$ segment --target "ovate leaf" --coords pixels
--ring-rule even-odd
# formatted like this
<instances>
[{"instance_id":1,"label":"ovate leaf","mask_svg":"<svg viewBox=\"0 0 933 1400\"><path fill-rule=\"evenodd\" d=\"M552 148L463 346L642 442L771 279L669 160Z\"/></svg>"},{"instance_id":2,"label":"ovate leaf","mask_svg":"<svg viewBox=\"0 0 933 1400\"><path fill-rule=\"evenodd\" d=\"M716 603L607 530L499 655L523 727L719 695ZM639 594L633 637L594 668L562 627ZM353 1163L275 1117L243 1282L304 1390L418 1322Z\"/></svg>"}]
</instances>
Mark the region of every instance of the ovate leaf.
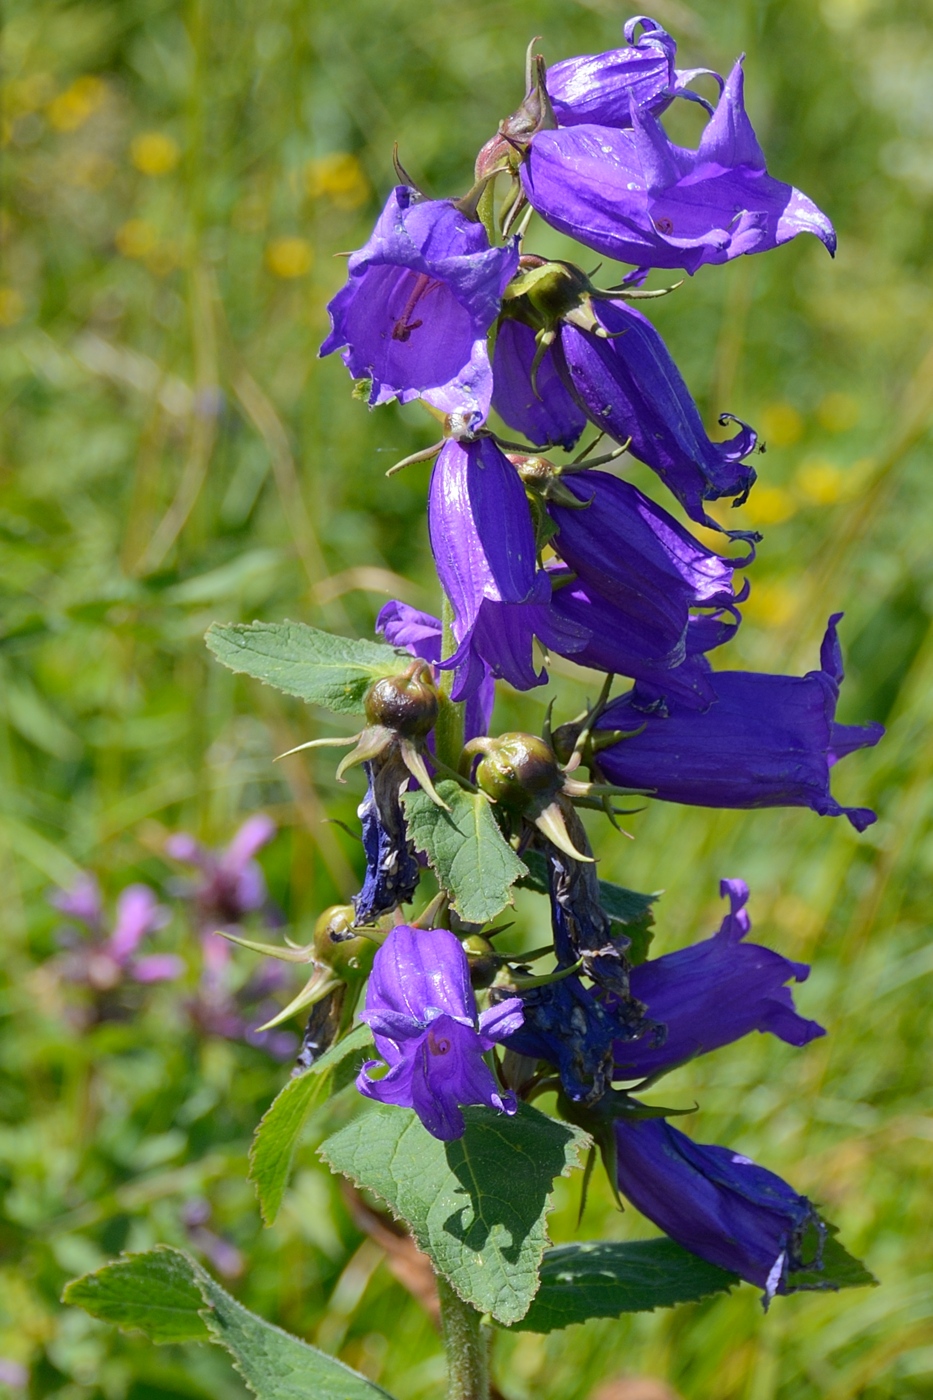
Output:
<instances>
[{"instance_id":1,"label":"ovate leaf","mask_svg":"<svg viewBox=\"0 0 933 1400\"><path fill-rule=\"evenodd\" d=\"M482 1108L465 1108L466 1132L460 1140L444 1143L431 1136L411 1110L374 1104L325 1142L320 1150L325 1162L383 1200L395 1216L405 1221L418 1244L461 1297L508 1326L524 1316L538 1287L538 1268L547 1241L546 1218L554 1178L569 1173L589 1139L581 1131L522 1104L513 1118Z\"/></svg>"},{"instance_id":2,"label":"ovate leaf","mask_svg":"<svg viewBox=\"0 0 933 1400\"><path fill-rule=\"evenodd\" d=\"M738 1276L707 1263L669 1239L661 1238L628 1242L592 1242L568 1244L547 1250L543 1256L540 1287L528 1313L517 1325L517 1330L548 1332L593 1318L614 1318L628 1312L644 1312L696 1300L713 1293L727 1290L739 1282Z\"/></svg>"},{"instance_id":3,"label":"ovate leaf","mask_svg":"<svg viewBox=\"0 0 933 1400\"><path fill-rule=\"evenodd\" d=\"M450 893L452 908L467 922L484 923L494 918L511 900L511 886L527 874L527 868L514 852L500 831L487 800L482 794L468 792L453 780L443 779L437 783L437 791L451 810L445 812L422 790L403 794L409 836L417 850L426 856L442 887Z\"/></svg>"},{"instance_id":4,"label":"ovate leaf","mask_svg":"<svg viewBox=\"0 0 933 1400\"><path fill-rule=\"evenodd\" d=\"M251 1146L249 1175L255 1186L265 1224L272 1225L281 1206L302 1131L313 1108L325 1098L330 1090L334 1069L351 1057L362 1058L363 1050L373 1042L369 1026L361 1025L328 1050L309 1069L289 1080L260 1121Z\"/></svg>"},{"instance_id":5,"label":"ovate leaf","mask_svg":"<svg viewBox=\"0 0 933 1400\"><path fill-rule=\"evenodd\" d=\"M285 621L280 623L213 624L205 635L208 647L218 660L235 672L246 674L304 700L339 713L361 713L366 692L375 680L401 672L411 661L409 653L366 640L351 639L327 633L299 622Z\"/></svg>"},{"instance_id":6,"label":"ovate leaf","mask_svg":"<svg viewBox=\"0 0 933 1400\"><path fill-rule=\"evenodd\" d=\"M217 1284L191 1257L179 1250L163 1246L144 1254L124 1256L94 1273L75 1280L66 1287L63 1300L124 1329L140 1330L157 1343L206 1339L224 1347L231 1354L235 1366L259 1400L386 1400L387 1393L342 1363L249 1312Z\"/></svg>"}]
</instances>

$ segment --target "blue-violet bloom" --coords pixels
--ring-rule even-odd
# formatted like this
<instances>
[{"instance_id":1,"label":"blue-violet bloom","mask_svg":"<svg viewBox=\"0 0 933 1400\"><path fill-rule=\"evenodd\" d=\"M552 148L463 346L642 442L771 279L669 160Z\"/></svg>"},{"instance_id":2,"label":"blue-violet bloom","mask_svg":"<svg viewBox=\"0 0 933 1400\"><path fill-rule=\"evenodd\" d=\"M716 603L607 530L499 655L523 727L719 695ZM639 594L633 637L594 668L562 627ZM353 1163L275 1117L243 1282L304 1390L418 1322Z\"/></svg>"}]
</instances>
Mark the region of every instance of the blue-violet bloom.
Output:
<instances>
[{"instance_id":1,"label":"blue-violet bloom","mask_svg":"<svg viewBox=\"0 0 933 1400\"><path fill-rule=\"evenodd\" d=\"M594 55L582 55L556 63L548 68L546 84L553 112L560 127L588 123L607 126L631 126L631 106L660 115L677 95L704 102L686 86L693 78L710 70L675 70L676 41L655 21L647 16L634 16L624 26L626 47ZM636 31L640 26L643 32L636 38Z\"/></svg>"},{"instance_id":2,"label":"blue-violet bloom","mask_svg":"<svg viewBox=\"0 0 933 1400\"><path fill-rule=\"evenodd\" d=\"M532 641L536 635L543 645L565 654L585 644L588 635L560 618L550 606L551 584L548 572L539 569L530 507L517 472L490 437L483 436L467 444L449 438L439 454L432 474L429 496L429 533L440 580L454 611L453 631L458 650L440 667L457 671L452 696L457 701L475 695L489 672L522 691L545 681L546 673L534 670Z\"/></svg>"},{"instance_id":3,"label":"blue-violet bloom","mask_svg":"<svg viewBox=\"0 0 933 1400\"><path fill-rule=\"evenodd\" d=\"M395 926L375 956L362 1018L372 1028L377 1051L389 1069L383 1078L373 1078L371 1072L379 1066L378 1059L365 1063L356 1082L360 1093L379 1102L413 1108L431 1135L446 1141L461 1137L465 1129L462 1106L484 1105L511 1115L518 1109L514 1095L501 1089L482 1055L519 1028L523 1017L519 998L509 998L478 1015L467 958L458 939L446 929L423 930L403 925Z\"/></svg>"},{"instance_id":4,"label":"blue-violet bloom","mask_svg":"<svg viewBox=\"0 0 933 1400\"><path fill-rule=\"evenodd\" d=\"M615 1124L618 1187L637 1209L684 1248L762 1288L765 1308L774 1295L797 1291L789 1276L798 1269L817 1270L822 1267L821 1249L826 1230L811 1202L777 1176L740 1154L720 1146L696 1143L662 1119L619 1120Z\"/></svg>"},{"instance_id":5,"label":"blue-violet bloom","mask_svg":"<svg viewBox=\"0 0 933 1400\"><path fill-rule=\"evenodd\" d=\"M139 945L149 935L170 922L170 911L159 903L153 891L140 883L125 888L118 898L112 932L106 933L99 888L93 876L82 873L70 890L55 892L49 901L68 917L82 923L91 937L86 943L70 941L62 963L63 974L67 980L86 984L99 993L110 991L127 979L142 983L172 980L184 974L185 965L180 957L170 954L138 955Z\"/></svg>"},{"instance_id":6,"label":"blue-violet bloom","mask_svg":"<svg viewBox=\"0 0 933 1400\"><path fill-rule=\"evenodd\" d=\"M629 736L598 752L599 769L614 783L649 790L660 800L699 806L742 809L781 806L805 806L822 815L845 815L859 832L877 820L872 809L841 806L830 794L830 770L837 760L858 749L875 745L885 732L879 723L858 726L836 723L835 713L844 672L836 625L843 614L832 615L821 648L821 668L802 677L735 671L709 674L717 699L705 710L688 709L673 703L665 707L640 695L638 687L606 707L595 727L625 731Z\"/></svg>"},{"instance_id":7,"label":"blue-violet bloom","mask_svg":"<svg viewBox=\"0 0 933 1400\"><path fill-rule=\"evenodd\" d=\"M499 310L502 292L518 266L518 246L491 247L483 224L471 220L450 200L426 200L406 185L394 188L367 244L348 259L349 280L328 305L333 328L320 349L323 356L344 347L343 359L354 378L372 381L369 402L373 406L396 398L403 403L421 397L444 413L459 413L477 424L485 419L490 404L492 381L486 342L487 333Z\"/></svg>"},{"instance_id":8,"label":"blue-violet bloom","mask_svg":"<svg viewBox=\"0 0 933 1400\"><path fill-rule=\"evenodd\" d=\"M753 1031L772 1034L798 1048L826 1033L818 1023L799 1016L786 982L807 980L809 966L794 962L765 947L744 941L752 926L747 910L748 888L744 881L723 879L720 886L721 895L730 900L730 909L714 937L636 966L630 972L630 993L645 1004L649 1019L667 1028L664 1038L648 1035L637 1041L621 1041L616 1044L614 1078L631 1080L656 1075L695 1057L732 1043ZM611 998L605 1008L611 1012Z\"/></svg>"},{"instance_id":9,"label":"blue-violet bloom","mask_svg":"<svg viewBox=\"0 0 933 1400\"><path fill-rule=\"evenodd\" d=\"M833 254L837 239L828 217L802 192L771 177L744 107L742 60L738 60L730 75L696 151L673 145L657 118L631 101L631 128L622 130L592 123L538 131L521 169L522 186L529 201L547 223L604 255L640 267L683 268L691 274L706 263L721 264L738 256L772 249L805 231L815 234Z\"/></svg>"}]
</instances>

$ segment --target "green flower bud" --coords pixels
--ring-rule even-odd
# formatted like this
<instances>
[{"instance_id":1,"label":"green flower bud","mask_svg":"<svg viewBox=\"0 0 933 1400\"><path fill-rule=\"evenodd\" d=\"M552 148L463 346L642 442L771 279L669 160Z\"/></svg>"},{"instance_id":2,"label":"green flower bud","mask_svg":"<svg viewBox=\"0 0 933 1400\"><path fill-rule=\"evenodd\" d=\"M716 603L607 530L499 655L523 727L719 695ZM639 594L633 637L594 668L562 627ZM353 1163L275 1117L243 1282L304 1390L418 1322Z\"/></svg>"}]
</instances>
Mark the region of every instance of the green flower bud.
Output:
<instances>
[{"instance_id":1,"label":"green flower bud","mask_svg":"<svg viewBox=\"0 0 933 1400\"><path fill-rule=\"evenodd\" d=\"M499 969L499 960L490 941L481 935L473 934L463 940L462 945L467 957L470 970L471 982L474 988L485 988L491 985Z\"/></svg>"},{"instance_id":2,"label":"green flower bud","mask_svg":"<svg viewBox=\"0 0 933 1400\"><path fill-rule=\"evenodd\" d=\"M422 739L431 731L437 719L439 699L430 667L419 661L402 674L376 681L368 691L365 702L365 713L369 724L387 729L398 735L413 739Z\"/></svg>"},{"instance_id":3,"label":"green flower bud","mask_svg":"<svg viewBox=\"0 0 933 1400\"><path fill-rule=\"evenodd\" d=\"M325 909L316 922L313 939L314 961L331 968L339 977L351 979L368 974L377 947L371 938L353 933L354 921L354 910L352 905L336 905Z\"/></svg>"},{"instance_id":4,"label":"green flower bud","mask_svg":"<svg viewBox=\"0 0 933 1400\"><path fill-rule=\"evenodd\" d=\"M520 814L553 798L561 789L563 778L553 751L545 740L535 735L513 732L486 741L486 749L477 767L475 778L478 787L506 810Z\"/></svg>"}]
</instances>

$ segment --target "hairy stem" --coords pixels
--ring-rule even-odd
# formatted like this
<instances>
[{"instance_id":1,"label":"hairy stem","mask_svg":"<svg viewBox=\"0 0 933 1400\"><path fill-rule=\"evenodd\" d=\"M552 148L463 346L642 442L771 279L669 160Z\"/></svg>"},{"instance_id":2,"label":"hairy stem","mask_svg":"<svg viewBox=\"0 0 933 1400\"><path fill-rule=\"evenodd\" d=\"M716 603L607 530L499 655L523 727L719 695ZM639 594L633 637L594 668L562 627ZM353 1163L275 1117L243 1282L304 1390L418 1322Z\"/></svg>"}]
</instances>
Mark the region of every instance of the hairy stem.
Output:
<instances>
[{"instance_id":1,"label":"hairy stem","mask_svg":"<svg viewBox=\"0 0 933 1400\"><path fill-rule=\"evenodd\" d=\"M448 1400L489 1400L488 1339L481 1322L481 1314L469 1304L463 1301L444 1278L438 1274L437 1285L441 1308L442 1330L448 1365Z\"/></svg>"},{"instance_id":2,"label":"hairy stem","mask_svg":"<svg viewBox=\"0 0 933 1400\"><path fill-rule=\"evenodd\" d=\"M442 699L435 729L436 754L441 763L454 770L458 769L464 738L463 703L455 703L449 698L453 683L453 671L442 671L441 675L440 688ZM442 659L446 659L456 651L457 645L452 631L453 611L445 593L442 600Z\"/></svg>"}]
</instances>

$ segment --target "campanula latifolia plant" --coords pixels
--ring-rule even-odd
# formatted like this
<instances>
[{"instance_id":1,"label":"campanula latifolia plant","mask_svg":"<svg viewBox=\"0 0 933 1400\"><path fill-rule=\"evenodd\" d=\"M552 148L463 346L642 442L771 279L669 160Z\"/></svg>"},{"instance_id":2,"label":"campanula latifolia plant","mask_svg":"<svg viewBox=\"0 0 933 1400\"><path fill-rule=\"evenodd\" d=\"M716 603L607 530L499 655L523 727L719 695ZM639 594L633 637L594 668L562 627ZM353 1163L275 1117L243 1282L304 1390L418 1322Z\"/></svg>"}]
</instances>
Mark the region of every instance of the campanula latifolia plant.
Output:
<instances>
[{"instance_id":1,"label":"campanula latifolia plant","mask_svg":"<svg viewBox=\"0 0 933 1400\"><path fill-rule=\"evenodd\" d=\"M653 19L633 17L621 48L547 65L530 47L523 100L478 153L472 186L460 197L430 198L404 172L332 303L323 356L339 352L369 407L420 400L441 425L436 444L391 468L434 460L424 511L439 582L437 617L393 600L379 614L376 641L333 636L296 622L214 625L207 645L230 668L365 724L348 740L312 736L302 747L353 744L336 776L364 772L359 811L366 875L352 903L323 911L311 943L256 943L233 931L266 897L252 857L270 832L254 819L219 857L176 836L169 853L200 871L193 905L238 943L308 967L308 983L274 1022L298 1013L309 1016L297 1068L258 1128L251 1166L266 1221L275 1217L302 1122L322 1095L342 1093L344 1123L320 1148L323 1159L403 1221L436 1273L452 1398L487 1400L493 1328L553 1329L586 1318L672 1305L748 1282L768 1309L780 1295L871 1282L811 1199L729 1146L707 1143L651 1092L667 1071L758 1031L801 1049L825 1031L797 1011L791 989L810 969L750 940L749 889L738 877L721 881L729 909L718 932L665 957L649 958L652 898L601 880L580 810L617 822L627 803L653 800L713 808L803 807L865 830L876 814L832 797L832 766L880 739L881 727L836 722L843 667L834 613L815 669L802 676L743 672L718 659L741 623L759 536L725 528L720 500L741 504L755 485L756 431L717 404L727 436L713 439L657 329L633 303L691 295L674 275L772 250L806 232L835 252L831 219L802 192L771 175L745 109L742 60L727 75L676 68L676 41ZM153 1310L170 1294L182 1299L180 1333L222 1341L260 1397L280 1394L279 1381L324 1397L384 1394L363 1377L247 1314L185 1254L133 1255L71 1286L71 1298L106 1317L122 1313L163 1338ZM591 1246L562 1245L559 1272L550 1266L545 1221L555 1177L583 1166L582 1194L599 1159L614 1191L664 1233L645 1242L602 1246L596 1273ZM523 693L546 685L549 653L596 672L595 700L581 716L548 715L539 732L494 726L495 684ZM582 267L535 252L535 216L592 252L629 266L615 285L599 287ZM548 900L550 941L533 951L506 951L516 886ZM664 126L665 111L687 99L707 112L697 149L675 145ZM656 474L656 499L626 480L626 452ZM658 268L666 285L644 286Z\"/></svg>"}]
</instances>

